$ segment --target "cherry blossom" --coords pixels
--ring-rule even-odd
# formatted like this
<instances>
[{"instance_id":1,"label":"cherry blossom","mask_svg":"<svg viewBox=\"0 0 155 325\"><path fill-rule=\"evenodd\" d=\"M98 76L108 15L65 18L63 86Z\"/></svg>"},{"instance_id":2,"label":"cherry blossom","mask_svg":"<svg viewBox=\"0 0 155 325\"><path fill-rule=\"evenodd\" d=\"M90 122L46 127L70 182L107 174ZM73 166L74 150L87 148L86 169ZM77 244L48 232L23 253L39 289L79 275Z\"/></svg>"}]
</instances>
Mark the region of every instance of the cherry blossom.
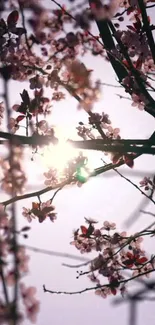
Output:
<instances>
[{"instance_id":1,"label":"cherry blossom","mask_svg":"<svg viewBox=\"0 0 155 325\"><path fill-rule=\"evenodd\" d=\"M143 110L145 105L145 102L143 101L144 99L142 95L139 95L139 96L135 94L132 94L132 98L133 102L132 101L132 106L136 106L139 108L137 109Z\"/></svg>"},{"instance_id":2,"label":"cherry blossom","mask_svg":"<svg viewBox=\"0 0 155 325\"><path fill-rule=\"evenodd\" d=\"M29 320L33 323L37 322L36 321L36 317L38 312L39 312L40 306L40 302L37 300L36 299L34 295L36 294L36 288L34 287L26 287L24 283L20 283L20 289L23 301L23 303L25 307L27 316Z\"/></svg>"},{"instance_id":3,"label":"cherry blossom","mask_svg":"<svg viewBox=\"0 0 155 325\"><path fill-rule=\"evenodd\" d=\"M24 207L23 207L23 210L22 215L26 218L29 223L33 220L32 219L36 218L35 217L35 214L34 216L31 210L32 209L28 209Z\"/></svg>"},{"instance_id":4,"label":"cherry blossom","mask_svg":"<svg viewBox=\"0 0 155 325\"><path fill-rule=\"evenodd\" d=\"M103 297L101 298L106 298L107 296L111 294L111 292L109 288L107 287L103 288L101 288L100 290L100 288L95 290L95 294L98 296Z\"/></svg>"},{"instance_id":5,"label":"cherry blossom","mask_svg":"<svg viewBox=\"0 0 155 325\"><path fill-rule=\"evenodd\" d=\"M70 78L75 85L75 89L79 92L83 91L85 88L89 88L90 84L90 79L89 79L91 71L92 70L87 70L87 69L84 64L79 61L76 60L72 62L66 62L66 66L68 70Z\"/></svg>"},{"instance_id":6,"label":"cherry blossom","mask_svg":"<svg viewBox=\"0 0 155 325\"><path fill-rule=\"evenodd\" d=\"M8 126L10 130L12 133L16 133L16 132L19 128L19 126L16 120L17 119L11 118L10 119Z\"/></svg>"},{"instance_id":7,"label":"cherry blossom","mask_svg":"<svg viewBox=\"0 0 155 325\"><path fill-rule=\"evenodd\" d=\"M107 221L105 221L102 228L100 229L104 228L103 229L110 231L108 230L112 230L116 229L116 224L114 223L110 223Z\"/></svg>"},{"instance_id":8,"label":"cherry blossom","mask_svg":"<svg viewBox=\"0 0 155 325\"><path fill-rule=\"evenodd\" d=\"M26 182L26 177L21 165L19 161L14 161L12 164L12 170L9 165L6 169L5 166L3 169L4 173L4 177L2 181L2 186L1 184L2 189L8 193L8 194L12 193L12 189L14 192L15 193L22 193L24 186Z\"/></svg>"},{"instance_id":9,"label":"cherry blossom","mask_svg":"<svg viewBox=\"0 0 155 325\"><path fill-rule=\"evenodd\" d=\"M41 224L46 218L49 218L53 223L56 218L55 208L52 204L51 200L47 200L49 201L38 203L34 202L32 203L32 207L31 209L23 208L23 216L27 218L28 222L31 222L32 220L33 219L38 218L38 220Z\"/></svg>"},{"instance_id":10,"label":"cherry blossom","mask_svg":"<svg viewBox=\"0 0 155 325\"><path fill-rule=\"evenodd\" d=\"M154 179L153 181L149 178L151 177L145 177L138 183L140 183L140 187L145 187L143 188L147 191L155 187L153 186L155 185L154 182Z\"/></svg>"},{"instance_id":11,"label":"cherry blossom","mask_svg":"<svg viewBox=\"0 0 155 325\"><path fill-rule=\"evenodd\" d=\"M44 183L46 186L53 186L57 184L58 182L58 177L57 170L53 168L50 168L46 173L45 171L44 175L46 179Z\"/></svg>"},{"instance_id":12,"label":"cherry blossom","mask_svg":"<svg viewBox=\"0 0 155 325\"><path fill-rule=\"evenodd\" d=\"M34 77L29 79L30 83L30 89L37 89L35 88L41 89L43 84L44 80L42 76L37 75Z\"/></svg>"},{"instance_id":13,"label":"cherry blossom","mask_svg":"<svg viewBox=\"0 0 155 325\"><path fill-rule=\"evenodd\" d=\"M111 0L107 3L108 2L103 0L99 1L96 2L92 0L90 2L90 6L91 10L97 21L99 21L103 19L112 19L116 12L119 6L119 1L117 0Z\"/></svg>"},{"instance_id":14,"label":"cherry blossom","mask_svg":"<svg viewBox=\"0 0 155 325\"><path fill-rule=\"evenodd\" d=\"M95 291L96 294L104 298L108 295L116 295L119 291L123 296L127 290L125 279L123 271L128 269L132 271L132 276L135 276L139 274L143 274L148 276L148 273L154 270L154 258L149 259L146 255L144 250L142 249L141 244L144 238L137 233L132 236L128 236L126 232L115 232L113 235L113 232L116 228L116 224L105 221L104 226L100 228L96 228L96 221L94 224L94 220L87 222L88 219L86 217L86 221L90 227L81 226L78 230L74 231L74 241L70 243L75 246L82 254L91 252L92 250L101 251L91 262L89 266L90 271L88 276L91 281L97 283L97 288ZM102 277L107 278L108 282L105 286L101 284ZM82 276L88 272L79 272L79 276Z\"/></svg>"},{"instance_id":15,"label":"cherry blossom","mask_svg":"<svg viewBox=\"0 0 155 325\"><path fill-rule=\"evenodd\" d=\"M52 98L52 100L59 101L63 99L65 99L65 94L61 92L54 92Z\"/></svg>"},{"instance_id":16,"label":"cherry blossom","mask_svg":"<svg viewBox=\"0 0 155 325\"><path fill-rule=\"evenodd\" d=\"M119 136L120 130L119 128L112 128L112 126L108 126L107 129L109 130L106 132L106 136L109 138L118 139L120 139L120 134Z\"/></svg>"},{"instance_id":17,"label":"cherry blossom","mask_svg":"<svg viewBox=\"0 0 155 325\"><path fill-rule=\"evenodd\" d=\"M152 58L147 57L145 61L143 66L145 74L146 73L155 71L155 66L154 62Z\"/></svg>"}]
</instances>

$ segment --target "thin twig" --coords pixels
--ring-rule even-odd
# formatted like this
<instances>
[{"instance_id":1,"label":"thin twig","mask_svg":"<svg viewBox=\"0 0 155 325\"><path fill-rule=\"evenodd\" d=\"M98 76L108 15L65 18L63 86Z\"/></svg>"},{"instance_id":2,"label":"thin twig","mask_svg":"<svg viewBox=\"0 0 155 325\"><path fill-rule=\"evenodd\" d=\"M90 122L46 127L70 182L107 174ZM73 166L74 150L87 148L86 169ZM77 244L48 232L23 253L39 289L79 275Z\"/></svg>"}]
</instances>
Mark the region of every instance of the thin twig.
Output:
<instances>
[{"instance_id":1,"label":"thin twig","mask_svg":"<svg viewBox=\"0 0 155 325\"><path fill-rule=\"evenodd\" d=\"M50 290L45 287L45 285L43 285L43 291L46 292L53 294L57 294L72 295L81 294L86 292L95 290L104 288L106 287L110 287L110 284L105 284L103 285L97 285L93 287L84 288L84 289L77 291L58 291ZM118 281L118 285L123 284L124 284L137 278L150 273L155 271L154 269L152 270L148 270L144 272L139 275L139 274L132 277L128 278L127 279Z\"/></svg>"}]
</instances>

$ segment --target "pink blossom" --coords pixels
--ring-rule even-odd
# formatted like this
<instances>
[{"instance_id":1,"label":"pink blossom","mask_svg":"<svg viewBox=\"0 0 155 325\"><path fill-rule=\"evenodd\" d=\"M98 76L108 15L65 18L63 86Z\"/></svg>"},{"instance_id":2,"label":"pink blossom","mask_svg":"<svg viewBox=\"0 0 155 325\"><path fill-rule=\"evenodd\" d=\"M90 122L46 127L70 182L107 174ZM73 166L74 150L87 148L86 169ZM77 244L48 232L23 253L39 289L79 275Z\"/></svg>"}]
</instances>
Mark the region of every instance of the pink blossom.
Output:
<instances>
[{"instance_id":1,"label":"pink blossom","mask_svg":"<svg viewBox=\"0 0 155 325\"><path fill-rule=\"evenodd\" d=\"M115 14L119 6L119 1L117 0L110 0L108 4L103 0L97 2L93 0L91 0L90 4L91 10L92 12L95 17L95 19L99 21L103 19L107 19L111 20Z\"/></svg>"},{"instance_id":2,"label":"pink blossom","mask_svg":"<svg viewBox=\"0 0 155 325\"><path fill-rule=\"evenodd\" d=\"M107 296L111 294L110 288L106 287L102 288L100 288L95 290L95 294L98 296L103 297L101 298L106 298Z\"/></svg>"},{"instance_id":3,"label":"pink blossom","mask_svg":"<svg viewBox=\"0 0 155 325\"><path fill-rule=\"evenodd\" d=\"M13 105L12 109L16 111L18 111L20 107L20 105L18 104L14 104L16 105Z\"/></svg>"},{"instance_id":4,"label":"pink blossom","mask_svg":"<svg viewBox=\"0 0 155 325\"><path fill-rule=\"evenodd\" d=\"M29 223L33 220L32 219L36 218L35 217L32 212L31 209L26 209L28 208L23 207L23 210L22 215L26 218Z\"/></svg>"},{"instance_id":5,"label":"pink blossom","mask_svg":"<svg viewBox=\"0 0 155 325\"><path fill-rule=\"evenodd\" d=\"M144 188L146 191L150 189L152 189L152 188L154 185L150 178L151 177L145 177L138 183L140 183L140 187L144 187Z\"/></svg>"},{"instance_id":6,"label":"pink blossom","mask_svg":"<svg viewBox=\"0 0 155 325\"><path fill-rule=\"evenodd\" d=\"M46 120L41 120L41 121L37 123L37 126L40 130L41 131L44 133L46 133L48 129L48 124Z\"/></svg>"},{"instance_id":7,"label":"pink blossom","mask_svg":"<svg viewBox=\"0 0 155 325\"><path fill-rule=\"evenodd\" d=\"M110 231L108 230L112 230L116 229L116 224L114 223L110 223L107 221L106 220L103 224L103 227L100 229L104 229Z\"/></svg>"},{"instance_id":8,"label":"pink blossom","mask_svg":"<svg viewBox=\"0 0 155 325\"><path fill-rule=\"evenodd\" d=\"M154 72L155 70L155 65L153 59L148 57L147 59L146 57L146 59L143 66L144 70L145 73L152 72Z\"/></svg>"},{"instance_id":9,"label":"pink blossom","mask_svg":"<svg viewBox=\"0 0 155 325\"><path fill-rule=\"evenodd\" d=\"M38 75L36 75L36 76L29 79L30 83L30 89L38 89L36 88L41 89L42 88L44 81L43 77Z\"/></svg>"},{"instance_id":10,"label":"pink blossom","mask_svg":"<svg viewBox=\"0 0 155 325\"><path fill-rule=\"evenodd\" d=\"M28 262L30 258L27 254L26 256L26 251L24 247L22 247L22 246L18 248L17 256L18 258L18 265L19 271L23 273L27 273L29 270L28 266Z\"/></svg>"},{"instance_id":11,"label":"pink blossom","mask_svg":"<svg viewBox=\"0 0 155 325\"><path fill-rule=\"evenodd\" d=\"M144 96L140 95L139 96L135 94L131 94L133 95L131 96L133 101L132 104L132 106L138 107L140 110L143 110L145 106L145 102L142 100L146 100L144 98Z\"/></svg>"},{"instance_id":12,"label":"pink blossom","mask_svg":"<svg viewBox=\"0 0 155 325\"><path fill-rule=\"evenodd\" d=\"M19 129L19 126L16 120L17 119L11 118L10 118L8 126L11 132L14 133Z\"/></svg>"},{"instance_id":13,"label":"pink blossom","mask_svg":"<svg viewBox=\"0 0 155 325\"><path fill-rule=\"evenodd\" d=\"M56 218L56 214L57 215L55 211L54 212L55 207L52 204L51 200L49 200L46 202L39 203L33 202L32 205L32 210L31 210L33 214L37 217L40 223L41 223L47 218L49 218L53 223Z\"/></svg>"},{"instance_id":14,"label":"pink blossom","mask_svg":"<svg viewBox=\"0 0 155 325\"><path fill-rule=\"evenodd\" d=\"M128 8L130 7L130 4L128 0L124 0L120 1L119 5L122 9L122 7L127 9Z\"/></svg>"},{"instance_id":15,"label":"pink blossom","mask_svg":"<svg viewBox=\"0 0 155 325\"><path fill-rule=\"evenodd\" d=\"M148 271L153 271L154 269L150 263L146 264L145 266L138 268L136 269L138 270L134 270L132 274L132 276L141 276L141 278L145 277L149 278L151 273L151 272ZM147 273L145 274L143 276L143 273Z\"/></svg>"},{"instance_id":16,"label":"pink blossom","mask_svg":"<svg viewBox=\"0 0 155 325\"><path fill-rule=\"evenodd\" d=\"M15 159L14 159L12 163L12 169L10 169L9 163L7 167L4 167L4 176L2 182L2 188L6 193L11 194L12 194L12 191L17 194L22 192L24 185L26 181L26 177L23 170L22 170L20 162Z\"/></svg>"},{"instance_id":17,"label":"pink blossom","mask_svg":"<svg viewBox=\"0 0 155 325\"><path fill-rule=\"evenodd\" d=\"M119 136L120 130L119 128L112 128L112 126L108 126L107 128L108 132L106 132L106 136L109 138L118 139L120 139L120 134Z\"/></svg>"},{"instance_id":18,"label":"pink blossom","mask_svg":"<svg viewBox=\"0 0 155 325\"><path fill-rule=\"evenodd\" d=\"M36 289L35 287L28 287L27 289L24 283L20 283L20 288L21 294L25 304L27 304L25 305L29 304L29 301L34 302L35 302L35 298L34 295L35 295L37 290Z\"/></svg>"},{"instance_id":19,"label":"pink blossom","mask_svg":"<svg viewBox=\"0 0 155 325\"><path fill-rule=\"evenodd\" d=\"M65 99L65 94L63 92L57 91L59 92L54 92L52 98L52 100L59 101L63 99Z\"/></svg>"},{"instance_id":20,"label":"pink blossom","mask_svg":"<svg viewBox=\"0 0 155 325\"><path fill-rule=\"evenodd\" d=\"M47 173L46 171L44 174L44 176L47 178L44 183L46 186L53 186L57 184L58 183L58 179L57 170L53 168L50 168Z\"/></svg>"},{"instance_id":21,"label":"pink blossom","mask_svg":"<svg viewBox=\"0 0 155 325\"><path fill-rule=\"evenodd\" d=\"M40 303L35 297L36 292L36 288L34 287L30 287L26 288L25 284L21 283L20 284L20 288L21 294L23 301L24 304L26 309L26 313L29 320L33 323L37 322L36 321L36 318L40 308Z\"/></svg>"},{"instance_id":22,"label":"pink blossom","mask_svg":"<svg viewBox=\"0 0 155 325\"><path fill-rule=\"evenodd\" d=\"M100 283L99 279L96 277L94 273L93 273L87 276L89 277L87 278L91 279L89 280L98 284Z\"/></svg>"},{"instance_id":23,"label":"pink blossom","mask_svg":"<svg viewBox=\"0 0 155 325\"><path fill-rule=\"evenodd\" d=\"M33 323L35 323L37 318L37 315L40 309L40 303L37 299L31 306L27 308L27 316L29 320Z\"/></svg>"},{"instance_id":24,"label":"pink blossom","mask_svg":"<svg viewBox=\"0 0 155 325\"><path fill-rule=\"evenodd\" d=\"M142 241L143 243L143 238L142 237L138 237L134 239L130 244L131 247L132 245L132 248L136 248L134 249L140 250L141 246ZM135 238L136 236L137 235L139 234L135 234Z\"/></svg>"}]
</instances>

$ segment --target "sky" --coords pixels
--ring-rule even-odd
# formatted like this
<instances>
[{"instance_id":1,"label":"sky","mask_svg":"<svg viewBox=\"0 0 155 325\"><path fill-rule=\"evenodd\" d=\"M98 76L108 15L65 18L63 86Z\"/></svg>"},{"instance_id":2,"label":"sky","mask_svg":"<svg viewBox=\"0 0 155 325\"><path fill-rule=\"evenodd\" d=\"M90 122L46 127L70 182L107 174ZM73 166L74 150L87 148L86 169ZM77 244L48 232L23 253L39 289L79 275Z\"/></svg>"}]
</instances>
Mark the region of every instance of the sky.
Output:
<instances>
[{"instance_id":1,"label":"sky","mask_svg":"<svg viewBox=\"0 0 155 325\"><path fill-rule=\"evenodd\" d=\"M84 222L84 217L89 217L94 218L100 222L100 226L106 220L111 221L116 223L119 231L124 230L133 233L143 228L152 222L153 218L139 213L139 205L146 202L147 199L143 197L141 193L130 184L120 177L114 171L110 171L91 179L80 188L76 186L69 186L58 193L54 201L54 203L57 213L57 220L53 223L47 220L41 224L34 220L31 224L31 231L27 240L21 240L24 244L40 248L73 254L80 256L80 254L70 243L72 239L72 231ZM30 258L29 269L29 273L24 279L26 284L37 286L37 296L41 303L41 306L37 321L37 325L50 324L62 325L63 324L72 325L87 324L110 325L115 324L124 325L128 324L128 304L122 304L117 307L113 305L114 298L103 299L98 297L92 292L74 296L60 295L52 295L43 292L43 283L48 289L57 290L75 291L91 286L91 282L85 277L76 280L76 269L70 269L62 266L62 262L69 263L77 263L77 261L45 255L38 253L29 251ZM103 111L109 115L113 126L121 128L121 134L122 138L146 138L151 135L155 127L154 119L146 113L140 111L131 105L130 101L122 99L120 100L116 93L126 94L117 88L103 87L103 93L101 99L95 106L99 113ZM87 116L85 112L76 110L78 103L68 95L63 104L56 104L53 109L51 123L67 129L71 129L78 125L78 121L87 121ZM138 185L140 180L145 176L150 176L154 174L155 157L144 155L136 159L133 170L126 166L120 167L119 171L131 180ZM92 78L99 79L106 83L117 84L113 70L104 60L88 55L82 59L89 69L93 69ZM26 188L26 193L37 189L44 188L43 179L41 175L42 171L42 167L36 161L32 162L27 156L25 166L29 181ZM153 303L147 302L138 305L138 312L137 325L150 323L155 321ZM25 87L25 83L18 83L18 89L13 82L9 84L10 90L10 106L19 102L19 93ZM26 221L22 215L22 206L30 208L32 200L26 200L17 202L17 207L18 223L19 227L26 225ZM154 239L145 239L145 248L148 254L153 253L153 245ZM155 213L154 205L149 200L145 209ZM98 165L101 157L94 152L93 155L94 163ZM47 200L53 195L48 193L41 198ZM127 223L126 220L135 220L132 224ZM54 7L49 0L48 7ZM23 325L29 325L29 321L25 321ZM153 20L153 9L151 15ZM87 253L86 258L90 257Z\"/></svg>"}]
</instances>

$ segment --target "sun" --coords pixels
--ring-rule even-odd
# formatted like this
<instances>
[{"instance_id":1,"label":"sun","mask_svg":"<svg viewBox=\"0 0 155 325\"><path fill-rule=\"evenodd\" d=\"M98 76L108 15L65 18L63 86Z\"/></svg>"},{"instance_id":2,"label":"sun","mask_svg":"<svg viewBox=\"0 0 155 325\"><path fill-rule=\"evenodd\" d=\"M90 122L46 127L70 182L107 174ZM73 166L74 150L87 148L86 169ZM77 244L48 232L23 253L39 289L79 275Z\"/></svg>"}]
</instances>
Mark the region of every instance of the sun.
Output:
<instances>
[{"instance_id":1,"label":"sun","mask_svg":"<svg viewBox=\"0 0 155 325\"><path fill-rule=\"evenodd\" d=\"M42 156L41 154L42 158L43 167L47 169L51 169L52 168L56 169L57 172L60 177L63 176L65 168L67 167L69 162L73 161L74 164L81 155L86 158L87 162L85 166L79 168L79 170L77 166L77 173L79 173L80 177L85 178L83 179L88 178L88 177L94 170L94 162L96 161L96 157L94 157L94 153L87 150L83 150L75 148L67 141L68 137L63 135L65 134L60 132L59 132L57 137L59 141L57 145L49 144L50 145L44 147L43 149Z\"/></svg>"},{"instance_id":2,"label":"sun","mask_svg":"<svg viewBox=\"0 0 155 325\"><path fill-rule=\"evenodd\" d=\"M47 146L44 147L43 153L42 158L43 156L43 161L44 165L48 168L55 168L61 173L69 161L75 158L78 154L78 150L72 147L72 145L68 143L67 142L66 140L61 138L60 140L59 138L59 142L57 145L53 145L51 144Z\"/></svg>"}]
</instances>

